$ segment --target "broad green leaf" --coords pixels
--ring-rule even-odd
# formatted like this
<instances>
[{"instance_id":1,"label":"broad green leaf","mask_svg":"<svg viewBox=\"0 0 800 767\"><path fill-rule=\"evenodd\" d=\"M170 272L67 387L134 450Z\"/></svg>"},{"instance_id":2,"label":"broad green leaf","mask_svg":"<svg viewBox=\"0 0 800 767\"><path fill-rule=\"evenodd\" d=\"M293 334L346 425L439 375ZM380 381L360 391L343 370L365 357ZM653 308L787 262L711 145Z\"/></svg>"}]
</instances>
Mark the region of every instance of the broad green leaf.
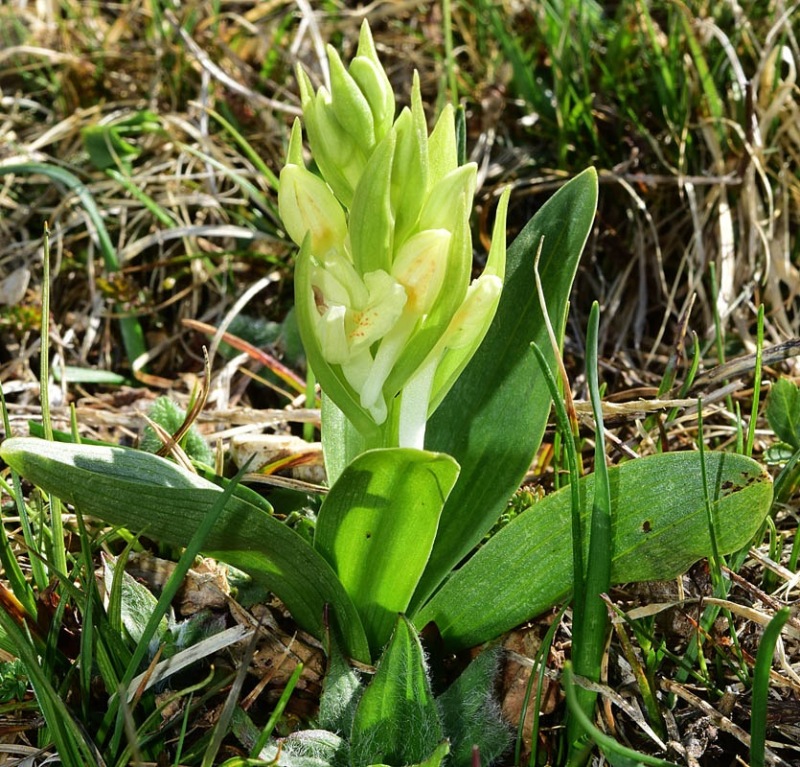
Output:
<instances>
[{"instance_id":1,"label":"broad green leaf","mask_svg":"<svg viewBox=\"0 0 800 767\"><path fill-rule=\"evenodd\" d=\"M442 727L428 679L423 652L415 630L405 617L400 616L390 641L380 661L374 678L364 692L355 714L351 738L351 767L364 767L375 764L384 764L398 767L420 763L426 760L443 739Z\"/></svg>"},{"instance_id":2,"label":"broad green leaf","mask_svg":"<svg viewBox=\"0 0 800 767\"><path fill-rule=\"evenodd\" d=\"M451 744L451 753L448 763L458 767L471 767L473 746L479 746L482 764L490 764L506 750L511 740L510 727L501 717L495 698L494 691L500 656L499 649L495 647L481 652L442 695L437 698L445 732Z\"/></svg>"},{"instance_id":3,"label":"broad green leaf","mask_svg":"<svg viewBox=\"0 0 800 767\"><path fill-rule=\"evenodd\" d=\"M412 618L419 628L434 620L449 648L470 647L497 636L567 598L572 588L570 489L565 488L541 500L502 529L444 584L440 591ZM616 583L671 579L711 551L699 452L657 454L608 469L611 494L613 556L611 582ZM747 546L768 513L773 493L769 476L755 461L737 454L705 453L706 466L718 527L715 534L721 555ZM596 479L591 475L580 480L582 514L589 514Z\"/></svg>"},{"instance_id":4,"label":"broad green leaf","mask_svg":"<svg viewBox=\"0 0 800 767\"><path fill-rule=\"evenodd\" d=\"M777 436L784 442L789 444L795 449L800 448L800 388L789 379L781 378L772 385L767 401L766 416L770 426Z\"/></svg>"},{"instance_id":5,"label":"broad green leaf","mask_svg":"<svg viewBox=\"0 0 800 767\"><path fill-rule=\"evenodd\" d=\"M30 438L11 438L0 447L0 457L22 475L41 488L80 508L84 512L112 524L139 531L167 545L185 546L222 491L218 486L154 455L131 449L62 444ZM280 597L302 627L319 638L324 634L323 613L329 605L341 646L351 656L367 663L371 657L358 613L328 563L291 529L239 495L234 495L207 537L203 552L243 571Z\"/></svg>"},{"instance_id":6,"label":"broad green leaf","mask_svg":"<svg viewBox=\"0 0 800 767\"><path fill-rule=\"evenodd\" d=\"M358 610L373 654L377 655L390 636L398 614L405 611L427 562L435 538L442 507L458 476L458 464L448 456L411 449L394 448L368 451L357 458L344 470L325 499L318 515L314 546L331 566Z\"/></svg>"},{"instance_id":7,"label":"broad green leaf","mask_svg":"<svg viewBox=\"0 0 800 767\"><path fill-rule=\"evenodd\" d=\"M427 425L426 448L454 456L462 468L461 475L445 506L431 559L412 603L420 606L447 574L476 545L495 522L530 465L543 436L550 409L550 396L530 345L534 340L545 352L552 369L556 361L546 331L534 281L534 261L538 248L542 247L539 269L550 320L560 340L569 295L578 261L593 222L597 198L597 175L591 168L569 182L544 204L507 251L505 286L495 318L485 340Z\"/></svg>"}]
</instances>

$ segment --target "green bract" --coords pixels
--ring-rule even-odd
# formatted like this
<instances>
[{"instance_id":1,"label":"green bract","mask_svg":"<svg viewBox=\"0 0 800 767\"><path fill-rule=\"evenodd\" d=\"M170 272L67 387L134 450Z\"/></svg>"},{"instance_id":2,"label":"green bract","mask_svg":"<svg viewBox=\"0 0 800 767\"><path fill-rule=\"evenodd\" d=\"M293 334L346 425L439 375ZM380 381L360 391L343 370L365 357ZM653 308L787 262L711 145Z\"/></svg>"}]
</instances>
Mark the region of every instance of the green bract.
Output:
<instances>
[{"instance_id":1,"label":"green bract","mask_svg":"<svg viewBox=\"0 0 800 767\"><path fill-rule=\"evenodd\" d=\"M302 155L302 136L299 120L293 128L286 164L280 177L279 208L288 234L301 249L297 259L295 285L299 327L310 363L325 393L361 433L367 446L423 446L426 419L441 401L480 344L494 316L502 290L505 266L505 227L508 193L500 198L489 258L483 274L471 283L472 243L469 223L476 183L476 164L458 165L453 108L446 107L429 137L416 75L414 79L411 105L394 120L394 94L376 53L367 22L362 27L357 55L346 70L334 49L328 48L332 84L315 92L305 72L298 70L305 125L312 154L321 176L306 169Z\"/></svg>"}]
</instances>

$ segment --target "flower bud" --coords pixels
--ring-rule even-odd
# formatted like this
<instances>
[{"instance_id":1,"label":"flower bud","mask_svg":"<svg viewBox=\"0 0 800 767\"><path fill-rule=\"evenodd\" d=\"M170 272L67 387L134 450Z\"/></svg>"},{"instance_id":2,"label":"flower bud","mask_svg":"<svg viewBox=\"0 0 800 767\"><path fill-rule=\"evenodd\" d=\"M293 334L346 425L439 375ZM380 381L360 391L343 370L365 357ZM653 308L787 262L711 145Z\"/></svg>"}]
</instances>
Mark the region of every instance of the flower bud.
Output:
<instances>
[{"instance_id":1,"label":"flower bud","mask_svg":"<svg viewBox=\"0 0 800 767\"><path fill-rule=\"evenodd\" d=\"M395 97L389 80L379 60L367 19L361 25L357 54L350 66L349 70L368 102L373 115L376 144L381 141L391 128L395 112Z\"/></svg>"},{"instance_id":2,"label":"flower bud","mask_svg":"<svg viewBox=\"0 0 800 767\"><path fill-rule=\"evenodd\" d=\"M343 209L330 189L325 182L302 166L291 164L285 166L281 172L278 200L279 212L287 232L297 245L301 245L308 234L310 236L312 253L325 254L330 250L342 247L347 234L347 224Z\"/></svg>"},{"instance_id":3,"label":"flower bud","mask_svg":"<svg viewBox=\"0 0 800 767\"><path fill-rule=\"evenodd\" d=\"M369 103L361 91L357 83L345 68L335 49L328 45L328 59L330 64L331 94L330 104L334 114L339 123L354 142L362 147L368 152L373 148L376 142L375 137L374 120Z\"/></svg>"}]
</instances>

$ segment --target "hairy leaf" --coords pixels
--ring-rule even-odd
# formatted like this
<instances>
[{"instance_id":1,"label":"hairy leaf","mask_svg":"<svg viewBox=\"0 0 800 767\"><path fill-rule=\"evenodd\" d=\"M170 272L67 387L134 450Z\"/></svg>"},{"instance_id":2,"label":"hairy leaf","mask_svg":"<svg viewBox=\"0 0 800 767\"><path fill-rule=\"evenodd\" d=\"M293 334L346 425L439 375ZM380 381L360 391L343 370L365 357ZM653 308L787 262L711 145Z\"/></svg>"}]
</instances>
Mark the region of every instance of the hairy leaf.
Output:
<instances>
[{"instance_id":1,"label":"hairy leaf","mask_svg":"<svg viewBox=\"0 0 800 767\"><path fill-rule=\"evenodd\" d=\"M416 764L427 760L443 739L442 727L428 679L422 648L414 628L404 617L400 616L390 642L381 659L375 676L364 692L355 714L351 740L351 767L367 767L374 764L386 764L395 767Z\"/></svg>"},{"instance_id":2,"label":"hairy leaf","mask_svg":"<svg viewBox=\"0 0 800 767\"><path fill-rule=\"evenodd\" d=\"M511 741L510 726L501 718L500 709L495 700L494 690L499 661L499 650L495 648L482 651L461 674L457 680L437 699L440 709L445 732L451 744L451 754L448 762L456 767L471 767L473 746L478 746L482 764L490 764L507 749Z\"/></svg>"}]
</instances>

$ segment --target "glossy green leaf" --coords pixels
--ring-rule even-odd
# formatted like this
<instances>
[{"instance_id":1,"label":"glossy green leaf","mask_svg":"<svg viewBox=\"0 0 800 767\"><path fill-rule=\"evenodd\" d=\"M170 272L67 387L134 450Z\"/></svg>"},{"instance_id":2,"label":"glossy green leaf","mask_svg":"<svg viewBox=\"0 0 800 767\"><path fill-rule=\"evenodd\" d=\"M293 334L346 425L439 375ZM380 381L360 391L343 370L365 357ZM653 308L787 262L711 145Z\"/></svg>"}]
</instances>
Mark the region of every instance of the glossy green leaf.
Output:
<instances>
[{"instance_id":1,"label":"glossy green leaf","mask_svg":"<svg viewBox=\"0 0 800 767\"><path fill-rule=\"evenodd\" d=\"M145 534L166 545L185 546L222 491L218 486L155 455L129 449L63 444L30 438L11 438L0 447L0 456L25 478L90 515ZM323 616L327 605L341 645L350 656L366 662L371 658L359 615L328 563L295 532L257 506L235 494L205 540L204 552L242 570L279 596L301 626L319 638L324 633Z\"/></svg>"},{"instance_id":2,"label":"glossy green leaf","mask_svg":"<svg viewBox=\"0 0 800 767\"><path fill-rule=\"evenodd\" d=\"M427 562L437 530L442 507L458 476L458 464L449 456L410 449L393 448L368 451L357 458L345 469L325 499L318 516L314 545L331 566L358 610L373 654L377 654L389 638L398 613L405 611Z\"/></svg>"},{"instance_id":3,"label":"glossy green leaf","mask_svg":"<svg viewBox=\"0 0 800 767\"><path fill-rule=\"evenodd\" d=\"M412 603L419 606L449 572L490 530L527 470L543 436L550 409L550 396L529 343L535 341L545 352L552 369L556 361L546 331L534 281L534 260L541 243L540 273L550 319L557 333L563 327L568 299L577 265L594 218L597 198L597 175L591 168L570 181L544 204L507 251L505 286L495 318L484 341L427 425L426 448L452 455L462 467L461 477L449 498L442 515L439 532L427 570Z\"/></svg>"},{"instance_id":4,"label":"glossy green leaf","mask_svg":"<svg viewBox=\"0 0 800 767\"><path fill-rule=\"evenodd\" d=\"M777 436L784 442L796 449L800 447L800 388L793 382L788 379L783 378L778 380L772 385L767 399L766 416L770 426Z\"/></svg>"},{"instance_id":5,"label":"glossy green leaf","mask_svg":"<svg viewBox=\"0 0 800 767\"><path fill-rule=\"evenodd\" d=\"M375 764L384 764L399 767L420 763L426 760L443 740L442 726L430 686L422 648L414 628L404 617L399 616L395 630L378 666L375 676L364 692L355 713L351 739L351 767L364 767Z\"/></svg>"},{"instance_id":6,"label":"glossy green leaf","mask_svg":"<svg viewBox=\"0 0 800 767\"><path fill-rule=\"evenodd\" d=\"M419 628L434 620L449 648L475 646L531 618L568 597L572 587L570 490L566 487L539 502L508 524L471 558L412 619ZM615 583L671 579L711 551L699 452L657 454L608 469L611 497L613 554L611 580ZM763 521L771 506L772 490L770 477L755 461L738 454L706 453L706 468L717 523L716 538L721 555L746 547ZM580 480L583 515L589 514L594 493L594 475Z\"/></svg>"}]
</instances>

